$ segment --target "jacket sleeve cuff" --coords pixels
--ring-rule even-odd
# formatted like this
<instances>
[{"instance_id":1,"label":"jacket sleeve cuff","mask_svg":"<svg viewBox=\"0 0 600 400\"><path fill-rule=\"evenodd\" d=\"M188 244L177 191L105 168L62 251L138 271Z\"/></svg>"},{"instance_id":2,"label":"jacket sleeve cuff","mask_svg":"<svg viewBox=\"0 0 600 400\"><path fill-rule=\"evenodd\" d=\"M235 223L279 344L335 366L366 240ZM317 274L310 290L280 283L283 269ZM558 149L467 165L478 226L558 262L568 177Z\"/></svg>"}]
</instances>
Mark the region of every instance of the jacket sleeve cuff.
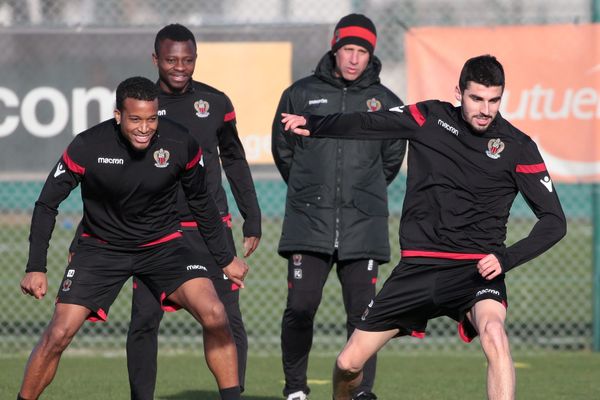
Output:
<instances>
[{"instance_id":1,"label":"jacket sleeve cuff","mask_svg":"<svg viewBox=\"0 0 600 400\"><path fill-rule=\"evenodd\" d=\"M26 273L35 272L41 272L46 273L47 271L46 267L44 266L39 266L27 265L26 269L25 270Z\"/></svg>"}]
</instances>

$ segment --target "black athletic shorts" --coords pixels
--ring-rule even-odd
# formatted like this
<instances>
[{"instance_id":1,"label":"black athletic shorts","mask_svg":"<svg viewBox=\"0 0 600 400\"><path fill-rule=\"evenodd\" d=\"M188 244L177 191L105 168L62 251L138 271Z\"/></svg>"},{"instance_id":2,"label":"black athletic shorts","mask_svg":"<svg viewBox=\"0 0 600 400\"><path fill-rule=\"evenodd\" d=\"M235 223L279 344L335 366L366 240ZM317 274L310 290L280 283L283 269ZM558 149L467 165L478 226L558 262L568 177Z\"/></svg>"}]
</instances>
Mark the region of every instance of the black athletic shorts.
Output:
<instances>
[{"instance_id":1,"label":"black athletic shorts","mask_svg":"<svg viewBox=\"0 0 600 400\"><path fill-rule=\"evenodd\" d=\"M126 281L133 275L142 280L160 302L165 311L174 311L180 307L166 301L167 297L187 280L200 277L209 278L208 268L204 264L207 258L187 245L179 233L171 235L173 239L148 246L124 249L115 247L92 237L81 237L78 242L77 249L65 271L61 285L55 302L81 305L91 310L88 320L94 321L107 319L109 309Z\"/></svg>"},{"instance_id":2,"label":"black athletic shorts","mask_svg":"<svg viewBox=\"0 0 600 400\"><path fill-rule=\"evenodd\" d=\"M209 251L203 237L197 228L195 223L182 223L183 236L186 243L207 260L204 265L206 265L208 269L214 285L222 301L226 300L222 297L233 292L238 292L241 287L234 283L223 273L222 268L217 265ZM235 246L231 227L229 222L225 230L230 249L235 254Z\"/></svg>"},{"instance_id":3,"label":"black athletic shorts","mask_svg":"<svg viewBox=\"0 0 600 400\"><path fill-rule=\"evenodd\" d=\"M357 328L366 331L384 331L394 329L400 329L398 336L407 335L423 338L428 320L442 316L447 316L459 322L459 333L464 342L469 342L478 334L465 315L476 302L485 299L493 299L507 306L507 297L503 274L490 282L481 277L476 268L477 261L470 260L449 265L431 265L401 262L397 265L379 292L366 309Z\"/></svg>"}]
</instances>

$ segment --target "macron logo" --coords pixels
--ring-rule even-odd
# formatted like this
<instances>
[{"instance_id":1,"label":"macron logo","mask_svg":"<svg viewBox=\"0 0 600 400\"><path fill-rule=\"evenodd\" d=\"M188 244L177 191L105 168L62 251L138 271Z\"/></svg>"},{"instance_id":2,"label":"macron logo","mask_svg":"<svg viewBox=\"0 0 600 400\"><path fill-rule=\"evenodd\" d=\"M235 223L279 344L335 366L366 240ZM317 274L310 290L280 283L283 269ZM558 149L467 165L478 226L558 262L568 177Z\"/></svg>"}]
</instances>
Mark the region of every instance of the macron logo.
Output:
<instances>
[{"instance_id":1,"label":"macron logo","mask_svg":"<svg viewBox=\"0 0 600 400\"><path fill-rule=\"evenodd\" d=\"M200 270L207 271L207 268L201 265L188 265L187 268L188 271L193 270Z\"/></svg>"},{"instance_id":2,"label":"macron logo","mask_svg":"<svg viewBox=\"0 0 600 400\"><path fill-rule=\"evenodd\" d=\"M66 171L63 166L62 163L59 163L54 173L54 178L56 178L62 174L66 172Z\"/></svg>"},{"instance_id":3,"label":"macron logo","mask_svg":"<svg viewBox=\"0 0 600 400\"><path fill-rule=\"evenodd\" d=\"M552 186L552 182L548 175L539 181L546 187L546 189L550 192L554 191L553 190Z\"/></svg>"},{"instance_id":4,"label":"macron logo","mask_svg":"<svg viewBox=\"0 0 600 400\"><path fill-rule=\"evenodd\" d=\"M500 292L497 290L487 288L485 289L480 290L476 293L476 297L486 294L493 294L497 296L500 296Z\"/></svg>"},{"instance_id":5,"label":"macron logo","mask_svg":"<svg viewBox=\"0 0 600 400\"><path fill-rule=\"evenodd\" d=\"M319 99L309 100L308 103L310 105L323 104L327 104L328 102L328 100L324 98Z\"/></svg>"},{"instance_id":6,"label":"macron logo","mask_svg":"<svg viewBox=\"0 0 600 400\"><path fill-rule=\"evenodd\" d=\"M442 126L445 129L454 135L457 136L459 135L459 130L445 122L440 119L438 119L438 125Z\"/></svg>"},{"instance_id":7,"label":"macron logo","mask_svg":"<svg viewBox=\"0 0 600 400\"><path fill-rule=\"evenodd\" d=\"M122 165L124 164L124 160L119 158L114 158L98 157L97 162L100 164L118 164Z\"/></svg>"}]
</instances>

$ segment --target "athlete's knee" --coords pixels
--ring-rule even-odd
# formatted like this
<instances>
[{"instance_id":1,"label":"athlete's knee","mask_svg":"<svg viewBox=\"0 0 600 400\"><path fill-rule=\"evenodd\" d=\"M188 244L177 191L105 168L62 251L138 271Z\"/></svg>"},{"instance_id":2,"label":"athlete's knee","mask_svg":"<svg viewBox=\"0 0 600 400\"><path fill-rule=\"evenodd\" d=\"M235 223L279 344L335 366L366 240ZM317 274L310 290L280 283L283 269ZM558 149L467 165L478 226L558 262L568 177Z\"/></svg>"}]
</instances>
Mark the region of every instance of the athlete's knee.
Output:
<instances>
[{"instance_id":1,"label":"athlete's knee","mask_svg":"<svg viewBox=\"0 0 600 400\"><path fill-rule=\"evenodd\" d=\"M301 326L308 325L312 325L315 316L320 303L321 297L317 295L311 295L308 293L298 296L300 295L289 293L287 305L285 312L285 316L290 322L295 323Z\"/></svg>"},{"instance_id":2,"label":"athlete's knee","mask_svg":"<svg viewBox=\"0 0 600 400\"><path fill-rule=\"evenodd\" d=\"M479 332L481 344L486 354L489 357L505 355L509 353L508 338L503 322L499 320L494 320L492 321L488 321Z\"/></svg>"},{"instance_id":3,"label":"athlete's knee","mask_svg":"<svg viewBox=\"0 0 600 400\"><path fill-rule=\"evenodd\" d=\"M43 333L41 342L43 347L46 352L53 353L62 353L68 346L72 340L76 332L76 330L70 328L65 326L54 325L50 325L47 330Z\"/></svg>"},{"instance_id":4,"label":"athlete's knee","mask_svg":"<svg viewBox=\"0 0 600 400\"><path fill-rule=\"evenodd\" d=\"M152 332L158 332L159 326L163 315L163 311L159 308L152 307L151 309L138 310L134 313L132 313L129 330L129 334Z\"/></svg>"},{"instance_id":5,"label":"athlete's knee","mask_svg":"<svg viewBox=\"0 0 600 400\"><path fill-rule=\"evenodd\" d=\"M225 308L222 302L216 299L212 303L205 307L201 316L203 328L206 330L216 329L221 328L228 327L228 320Z\"/></svg>"},{"instance_id":6,"label":"athlete's knee","mask_svg":"<svg viewBox=\"0 0 600 400\"><path fill-rule=\"evenodd\" d=\"M339 372L343 375L348 376L354 376L361 372L364 366L365 365L361 363L352 356L351 352L344 350L338 356L336 360L336 367Z\"/></svg>"}]
</instances>

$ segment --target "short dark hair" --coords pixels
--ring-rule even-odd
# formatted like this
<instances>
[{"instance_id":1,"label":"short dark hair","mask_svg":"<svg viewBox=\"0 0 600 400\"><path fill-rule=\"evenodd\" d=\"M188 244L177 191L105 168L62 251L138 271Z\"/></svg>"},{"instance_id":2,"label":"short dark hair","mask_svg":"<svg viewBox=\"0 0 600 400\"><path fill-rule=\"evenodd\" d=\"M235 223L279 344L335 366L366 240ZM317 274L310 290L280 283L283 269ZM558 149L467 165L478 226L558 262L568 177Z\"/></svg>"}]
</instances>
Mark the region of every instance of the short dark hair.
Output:
<instances>
[{"instance_id":1,"label":"short dark hair","mask_svg":"<svg viewBox=\"0 0 600 400\"><path fill-rule=\"evenodd\" d=\"M123 104L126 98L130 98L138 100L152 101L158 98L159 91L156 84L145 77L136 76L123 80L118 86L116 92L116 107L119 111L123 111Z\"/></svg>"},{"instance_id":2,"label":"short dark hair","mask_svg":"<svg viewBox=\"0 0 600 400\"><path fill-rule=\"evenodd\" d=\"M163 40L168 39L177 42L183 42L192 41L195 49L196 45L196 41L194 36L192 32L186 27L180 24L176 23L167 25L160 30L157 34L155 38L154 47L155 54L158 55L159 51L160 44Z\"/></svg>"},{"instance_id":3,"label":"short dark hair","mask_svg":"<svg viewBox=\"0 0 600 400\"><path fill-rule=\"evenodd\" d=\"M460 74L459 82L459 86L461 93L465 90L469 81L471 81L488 87L493 86L501 86L503 89L505 85L505 79L504 70L500 62L493 56L488 54L471 58L465 62Z\"/></svg>"}]
</instances>

